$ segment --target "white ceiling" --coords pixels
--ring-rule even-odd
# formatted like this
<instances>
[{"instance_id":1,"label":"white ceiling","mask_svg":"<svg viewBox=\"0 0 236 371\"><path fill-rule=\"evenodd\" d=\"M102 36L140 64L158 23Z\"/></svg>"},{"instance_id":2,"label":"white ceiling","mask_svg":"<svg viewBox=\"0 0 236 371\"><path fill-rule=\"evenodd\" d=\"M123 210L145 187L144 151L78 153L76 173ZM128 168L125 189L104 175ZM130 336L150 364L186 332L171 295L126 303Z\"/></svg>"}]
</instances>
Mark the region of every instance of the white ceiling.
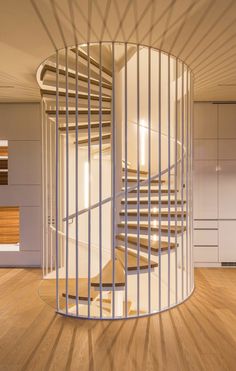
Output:
<instances>
[{"instance_id":1,"label":"white ceiling","mask_svg":"<svg viewBox=\"0 0 236 371\"><path fill-rule=\"evenodd\" d=\"M88 41L113 40L140 43L162 49L179 57L183 60L192 68L195 78L195 100L236 100L236 0L6 0L0 0L0 102L23 101L38 101L40 97L35 76L38 65L58 48Z\"/></svg>"}]
</instances>

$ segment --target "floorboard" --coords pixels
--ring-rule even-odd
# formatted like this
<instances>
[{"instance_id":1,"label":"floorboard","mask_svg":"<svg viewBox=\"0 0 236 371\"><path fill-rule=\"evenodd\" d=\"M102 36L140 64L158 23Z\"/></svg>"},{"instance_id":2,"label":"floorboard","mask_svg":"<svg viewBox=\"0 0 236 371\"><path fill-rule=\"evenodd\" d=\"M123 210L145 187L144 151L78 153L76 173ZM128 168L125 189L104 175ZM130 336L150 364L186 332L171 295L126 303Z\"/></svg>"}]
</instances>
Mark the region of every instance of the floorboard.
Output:
<instances>
[{"instance_id":1,"label":"floorboard","mask_svg":"<svg viewBox=\"0 0 236 371\"><path fill-rule=\"evenodd\" d=\"M41 280L41 271L37 269L0 269L0 371L62 370L97 371L155 371L159 370L174 371L202 370L207 371L236 371L236 269L215 269L199 268L195 270L195 278L196 288L194 294L183 304L171 310L148 318L113 321L90 321L65 318L54 313L53 307L41 299L38 293Z\"/></svg>"}]
</instances>

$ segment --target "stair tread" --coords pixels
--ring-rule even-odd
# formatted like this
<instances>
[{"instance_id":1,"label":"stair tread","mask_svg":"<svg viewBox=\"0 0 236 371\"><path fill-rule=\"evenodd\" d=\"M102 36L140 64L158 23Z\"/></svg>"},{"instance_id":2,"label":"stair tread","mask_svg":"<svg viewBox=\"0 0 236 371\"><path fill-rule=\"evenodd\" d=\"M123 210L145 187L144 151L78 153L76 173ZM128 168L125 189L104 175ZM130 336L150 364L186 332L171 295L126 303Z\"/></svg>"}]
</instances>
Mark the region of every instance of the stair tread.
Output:
<instances>
[{"instance_id":1,"label":"stair tread","mask_svg":"<svg viewBox=\"0 0 236 371\"><path fill-rule=\"evenodd\" d=\"M171 200L165 199L161 199L161 200L158 198L153 199L153 196L150 201L150 204L157 204L161 203L162 204L168 205L169 202L171 205L175 205L175 202L177 205L181 205L182 204L182 200L178 200L172 199ZM138 202L138 200L134 198L128 198L127 201L128 204L137 204ZM149 201L148 198L140 198L139 200L139 204L148 204ZM125 204L125 199L122 199L121 203L124 204ZM183 201L184 205L186 202L187 201Z\"/></svg>"},{"instance_id":2,"label":"stair tread","mask_svg":"<svg viewBox=\"0 0 236 371\"><path fill-rule=\"evenodd\" d=\"M91 143L99 141L99 138L101 137L97 136L91 136L90 140L91 142ZM88 143L88 137L86 137L86 138L78 140L78 144L84 144ZM111 138L111 134L109 133L105 134L102 135L102 140L106 139L110 139ZM76 144L76 142L73 143Z\"/></svg>"},{"instance_id":3,"label":"stair tread","mask_svg":"<svg viewBox=\"0 0 236 371\"><path fill-rule=\"evenodd\" d=\"M111 313L112 311L111 299L102 299L102 309L108 313ZM127 313L129 314L130 311L132 306L132 302L131 301L127 301ZM100 307L100 303L99 298L96 302L96 305L99 309ZM123 313L125 313L125 301L123 301Z\"/></svg>"},{"instance_id":4,"label":"stair tread","mask_svg":"<svg viewBox=\"0 0 236 371\"><path fill-rule=\"evenodd\" d=\"M113 263L111 259L103 268L102 271L102 287L107 288L112 288L113 284L112 280L113 272ZM115 263L115 271L114 286L117 287L121 287L125 286L125 276L123 267L120 261L116 259L114 263ZM94 287L99 288L100 286L100 275L98 274L97 276L91 279L91 286Z\"/></svg>"},{"instance_id":5,"label":"stair tread","mask_svg":"<svg viewBox=\"0 0 236 371\"><path fill-rule=\"evenodd\" d=\"M169 211L163 211L161 212L161 216L165 216L168 217L169 215L173 217L176 215L179 217L181 217L182 216L182 212L177 210L176 212L172 210L173 211L167 212ZM127 210L127 215L130 216L137 216L138 213L137 210ZM147 210L140 210L140 216L147 216L149 215L149 211ZM150 215L158 217L159 216L159 212L157 211L150 210ZM121 210L120 213L120 215L124 216L125 214L125 210ZM187 216L186 215L186 211L183 211L183 216Z\"/></svg>"},{"instance_id":6,"label":"stair tread","mask_svg":"<svg viewBox=\"0 0 236 371\"><path fill-rule=\"evenodd\" d=\"M167 251L168 249L168 242L164 241L161 241L161 245L159 241L154 241L156 240L151 239L151 251L156 252L160 251L159 250L159 246L161 249L161 251ZM148 250L149 243L148 238L144 237L140 237L140 247L141 247ZM133 235L128 234L127 237L127 239L130 244L137 245L138 237ZM125 241L125 234L118 234L116 237L118 240ZM172 242L170 244L170 248L172 249L176 248L176 244Z\"/></svg>"},{"instance_id":7,"label":"stair tread","mask_svg":"<svg viewBox=\"0 0 236 371\"><path fill-rule=\"evenodd\" d=\"M100 127L100 123L97 121L93 122L92 121L90 125L91 129L98 128ZM78 126L78 130L84 129L88 129L88 123L79 123ZM111 121L102 121L102 127L110 127L111 125ZM76 129L76 125L71 125L68 127L69 131L75 131ZM66 126L58 128L61 131L66 131Z\"/></svg>"},{"instance_id":8,"label":"stair tread","mask_svg":"<svg viewBox=\"0 0 236 371\"><path fill-rule=\"evenodd\" d=\"M140 186L140 193L148 193L149 190L148 187L144 186ZM150 193L158 193L159 191L159 187L150 187ZM165 189L161 188L161 193L168 194L168 189ZM131 193L136 193L139 191L136 189L129 191L128 194ZM170 192L171 194L175 194L175 190L173 189L171 189ZM125 191L125 187L123 187L122 190Z\"/></svg>"},{"instance_id":9,"label":"stair tread","mask_svg":"<svg viewBox=\"0 0 236 371\"><path fill-rule=\"evenodd\" d=\"M56 89L42 89L40 90L42 95L49 95L56 96ZM78 94L78 98L81 99L88 99L88 94L86 93L81 92L79 93ZM99 100L99 95L95 94L90 94L90 100L100 101ZM103 95L102 97L102 101L107 102L111 102L111 97ZM68 91L68 97L73 98L77 97L76 96L76 92L72 91ZM59 90L58 92L59 96L67 97L66 96L66 91L64 90Z\"/></svg>"},{"instance_id":10,"label":"stair tread","mask_svg":"<svg viewBox=\"0 0 236 371\"><path fill-rule=\"evenodd\" d=\"M139 314L139 315L141 314L145 315L143 314L147 314L147 312L143 310L139 310L139 313L138 312L137 310L130 310L129 313L130 316L137 316Z\"/></svg>"},{"instance_id":11,"label":"stair tread","mask_svg":"<svg viewBox=\"0 0 236 371\"><path fill-rule=\"evenodd\" d=\"M186 231L186 227L184 226L176 226L170 225L170 227L167 226L169 225L162 225L161 228L161 232L166 232L170 231L171 233L175 233L176 230L178 234L179 233L183 231L181 230ZM136 222L131 222L127 223L127 225L128 228L134 229L138 227L138 223ZM140 230L149 230L149 226L147 223L143 223L141 222L139 226ZM150 228L151 231L159 232L159 226L157 226L151 225ZM122 222L117 225L120 227L125 227L125 223L123 222Z\"/></svg>"},{"instance_id":12,"label":"stair tread","mask_svg":"<svg viewBox=\"0 0 236 371\"><path fill-rule=\"evenodd\" d=\"M127 179L128 182L135 182L137 183L138 181L137 177L132 177L128 176ZM151 180L151 183L159 183L159 180L158 179L155 179ZM148 180L148 178L146 178L140 177L139 179L140 183L142 181ZM123 175L122 180L123 181L125 181L125 177ZM161 180L162 183L165 183L165 180Z\"/></svg>"},{"instance_id":13,"label":"stair tread","mask_svg":"<svg viewBox=\"0 0 236 371\"><path fill-rule=\"evenodd\" d=\"M100 65L95 59L90 56L91 57L88 57L87 53L79 48L80 49L74 48L72 48L71 51L78 55L82 58L86 60L90 59L90 62L91 64L99 69L100 69ZM112 77L112 72L107 68L103 66L101 66L101 70L109 76Z\"/></svg>"},{"instance_id":14,"label":"stair tread","mask_svg":"<svg viewBox=\"0 0 236 371\"><path fill-rule=\"evenodd\" d=\"M128 271L136 271L137 269L137 263L138 255L134 252L129 250L128 249L127 254L128 259L127 264ZM125 266L125 248L121 246L117 246L116 249L116 255L121 262L124 268ZM148 259L140 255L139 260L140 260L140 264L139 265L140 269L148 269L149 265L148 263ZM153 268L158 266L158 263L153 261L150 261L150 267Z\"/></svg>"},{"instance_id":15,"label":"stair tread","mask_svg":"<svg viewBox=\"0 0 236 371\"><path fill-rule=\"evenodd\" d=\"M83 301L87 301L88 299L88 280L87 278L83 278L78 280L78 299ZM69 279L68 282L68 297L71 299L76 299L76 280L74 279ZM98 297L99 293L99 292L94 289L94 288L90 286L90 298L91 302L95 300ZM66 297L66 293L64 291L61 296Z\"/></svg>"},{"instance_id":16,"label":"stair tread","mask_svg":"<svg viewBox=\"0 0 236 371\"><path fill-rule=\"evenodd\" d=\"M88 109L86 108L81 108L77 110L78 114L88 114ZM56 109L47 109L46 112L46 114L52 115L56 115L57 112ZM100 112L99 108L91 108L90 111L91 114L97 114L97 116ZM101 114L109 114L111 113L111 109L109 108L103 108L101 112L103 113ZM76 114L76 110L73 108L69 108L68 110L68 114L70 115L74 115ZM65 115L67 114L67 110L65 109L60 109L59 111L58 109L58 114L61 115Z\"/></svg>"},{"instance_id":17,"label":"stair tread","mask_svg":"<svg viewBox=\"0 0 236 371\"><path fill-rule=\"evenodd\" d=\"M40 77L40 80L43 81L44 77L46 72L51 72L55 73L58 71L57 70L56 66L48 65L50 64L45 64L42 69ZM88 82L89 79L88 78L86 75L79 73L78 74L78 79L79 81ZM68 77L76 79L76 72L74 71L70 68L68 71ZM102 81L102 87L112 90L112 84ZM98 80L94 78L90 77L90 84L99 86L99 80ZM66 74L66 70L60 67L58 69L59 74L63 75L64 77Z\"/></svg>"},{"instance_id":18,"label":"stair tread","mask_svg":"<svg viewBox=\"0 0 236 371\"><path fill-rule=\"evenodd\" d=\"M127 167L127 170L128 172L137 174L137 169L133 168ZM148 175L148 172L144 170L140 170L140 174L147 175ZM125 167L124 167L122 169L125 173Z\"/></svg>"}]
</instances>

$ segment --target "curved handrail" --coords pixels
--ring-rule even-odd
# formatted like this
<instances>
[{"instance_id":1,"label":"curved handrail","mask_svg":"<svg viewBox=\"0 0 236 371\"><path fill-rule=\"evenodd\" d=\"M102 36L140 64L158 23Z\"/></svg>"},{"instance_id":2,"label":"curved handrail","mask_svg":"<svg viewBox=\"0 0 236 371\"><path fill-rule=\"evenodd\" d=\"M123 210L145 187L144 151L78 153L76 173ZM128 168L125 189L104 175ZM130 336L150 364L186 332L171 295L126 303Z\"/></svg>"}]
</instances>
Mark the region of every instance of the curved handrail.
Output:
<instances>
[{"instance_id":1,"label":"curved handrail","mask_svg":"<svg viewBox=\"0 0 236 371\"><path fill-rule=\"evenodd\" d=\"M62 221L73 220L76 216L77 215L79 216L89 211L94 209L111 201L114 198L111 196L99 202L98 202L87 208L81 210L68 216L68 218L66 217L62 219ZM152 176L146 180L141 181L139 184L140 186L144 186L148 184L150 180L150 182L162 176L173 169L174 168L176 168L179 163L180 163L182 159L179 159L176 164L174 164L169 168L164 169L160 174L158 171L158 173ZM129 193L137 188L138 184L137 182L135 185L130 187L127 189L127 193ZM126 190L118 192L115 196L115 198L121 197L122 196L126 194ZM186 151L185 151L184 156L185 158L186 154ZM184 146L184 151L185 149L185 147Z\"/></svg>"},{"instance_id":2,"label":"curved handrail","mask_svg":"<svg viewBox=\"0 0 236 371\"><path fill-rule=\"evenodd\" d=\"M56 233L57 231L55 227L51 224L49 224L49 228L54 232ZM59 230L58 229L58 234L63 237L65 238L67 237L65 233ZM76 244L76 239L70 236L68 236L68 239L72 241L72 242ZM103 248L103 252L104 251L110 254L110 250L106 248ZM83 243L85 244L89 244L85 241L77 241L83 244ZM96 245L95 244L91 244L92 248L95 248ZM98 247L99 249L99 246Z\"/></svg>"},{"instance_id":3,"label":"curved handrail","mask_svg":"<svg viewBox=\"0 0 236 371\"><path fill-rule=\"evenodd\" d=\"M110 196L101 201L94 204L87 208L85 208L66 217L62 219L63 222L67 221L72 220L77 216L79 216L85 213L109 202L114 198ZM168 167L162 171L155 174L145 180L143 180L139 182L139 186L143 186L148 185L148 183L162 176L178 166L179 162L180 163L182 159L181 157L177 162L170 166L170 170ZM115 194L115 199L122 196L125 196L126 192L129 193L136 189L138 185L138 183L136 183L136 184L130 187L128 187L127 191L125 190L119 192ZM152 128L147 127L141 124L139 124L140 126L146 129L159 134L159 130L156 130ZM135 122L130 120L129 122L136 126L139 125ZM184 158L186 155L186 148L187 147L183 146L184 150ZM182 144L178 139L177 142L178 146L182 146ZM162 136L168 137L168 135L164 133L161 133ZM170 137L170 140L177 140L173 137Z\"/></svg>"}]
</instances>

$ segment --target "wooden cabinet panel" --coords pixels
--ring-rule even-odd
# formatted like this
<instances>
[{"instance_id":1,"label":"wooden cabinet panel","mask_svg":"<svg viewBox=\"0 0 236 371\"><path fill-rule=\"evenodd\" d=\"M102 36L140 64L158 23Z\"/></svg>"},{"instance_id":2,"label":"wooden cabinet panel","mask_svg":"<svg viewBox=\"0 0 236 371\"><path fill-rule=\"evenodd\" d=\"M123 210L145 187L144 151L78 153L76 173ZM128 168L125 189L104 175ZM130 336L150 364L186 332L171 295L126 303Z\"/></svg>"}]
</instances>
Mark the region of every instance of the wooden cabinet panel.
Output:
<instances>
[{"instance_id":1,"label":"wooden cabinet panel","mask_svg":"<svg viewBox=\"0 0 236 371\"><path fill-rule=\"evenodd\" d=\"M0 244L16 244L20 242L19 239L19 208L17 207L0 207Z\"/></svg>"}]
</instances>

